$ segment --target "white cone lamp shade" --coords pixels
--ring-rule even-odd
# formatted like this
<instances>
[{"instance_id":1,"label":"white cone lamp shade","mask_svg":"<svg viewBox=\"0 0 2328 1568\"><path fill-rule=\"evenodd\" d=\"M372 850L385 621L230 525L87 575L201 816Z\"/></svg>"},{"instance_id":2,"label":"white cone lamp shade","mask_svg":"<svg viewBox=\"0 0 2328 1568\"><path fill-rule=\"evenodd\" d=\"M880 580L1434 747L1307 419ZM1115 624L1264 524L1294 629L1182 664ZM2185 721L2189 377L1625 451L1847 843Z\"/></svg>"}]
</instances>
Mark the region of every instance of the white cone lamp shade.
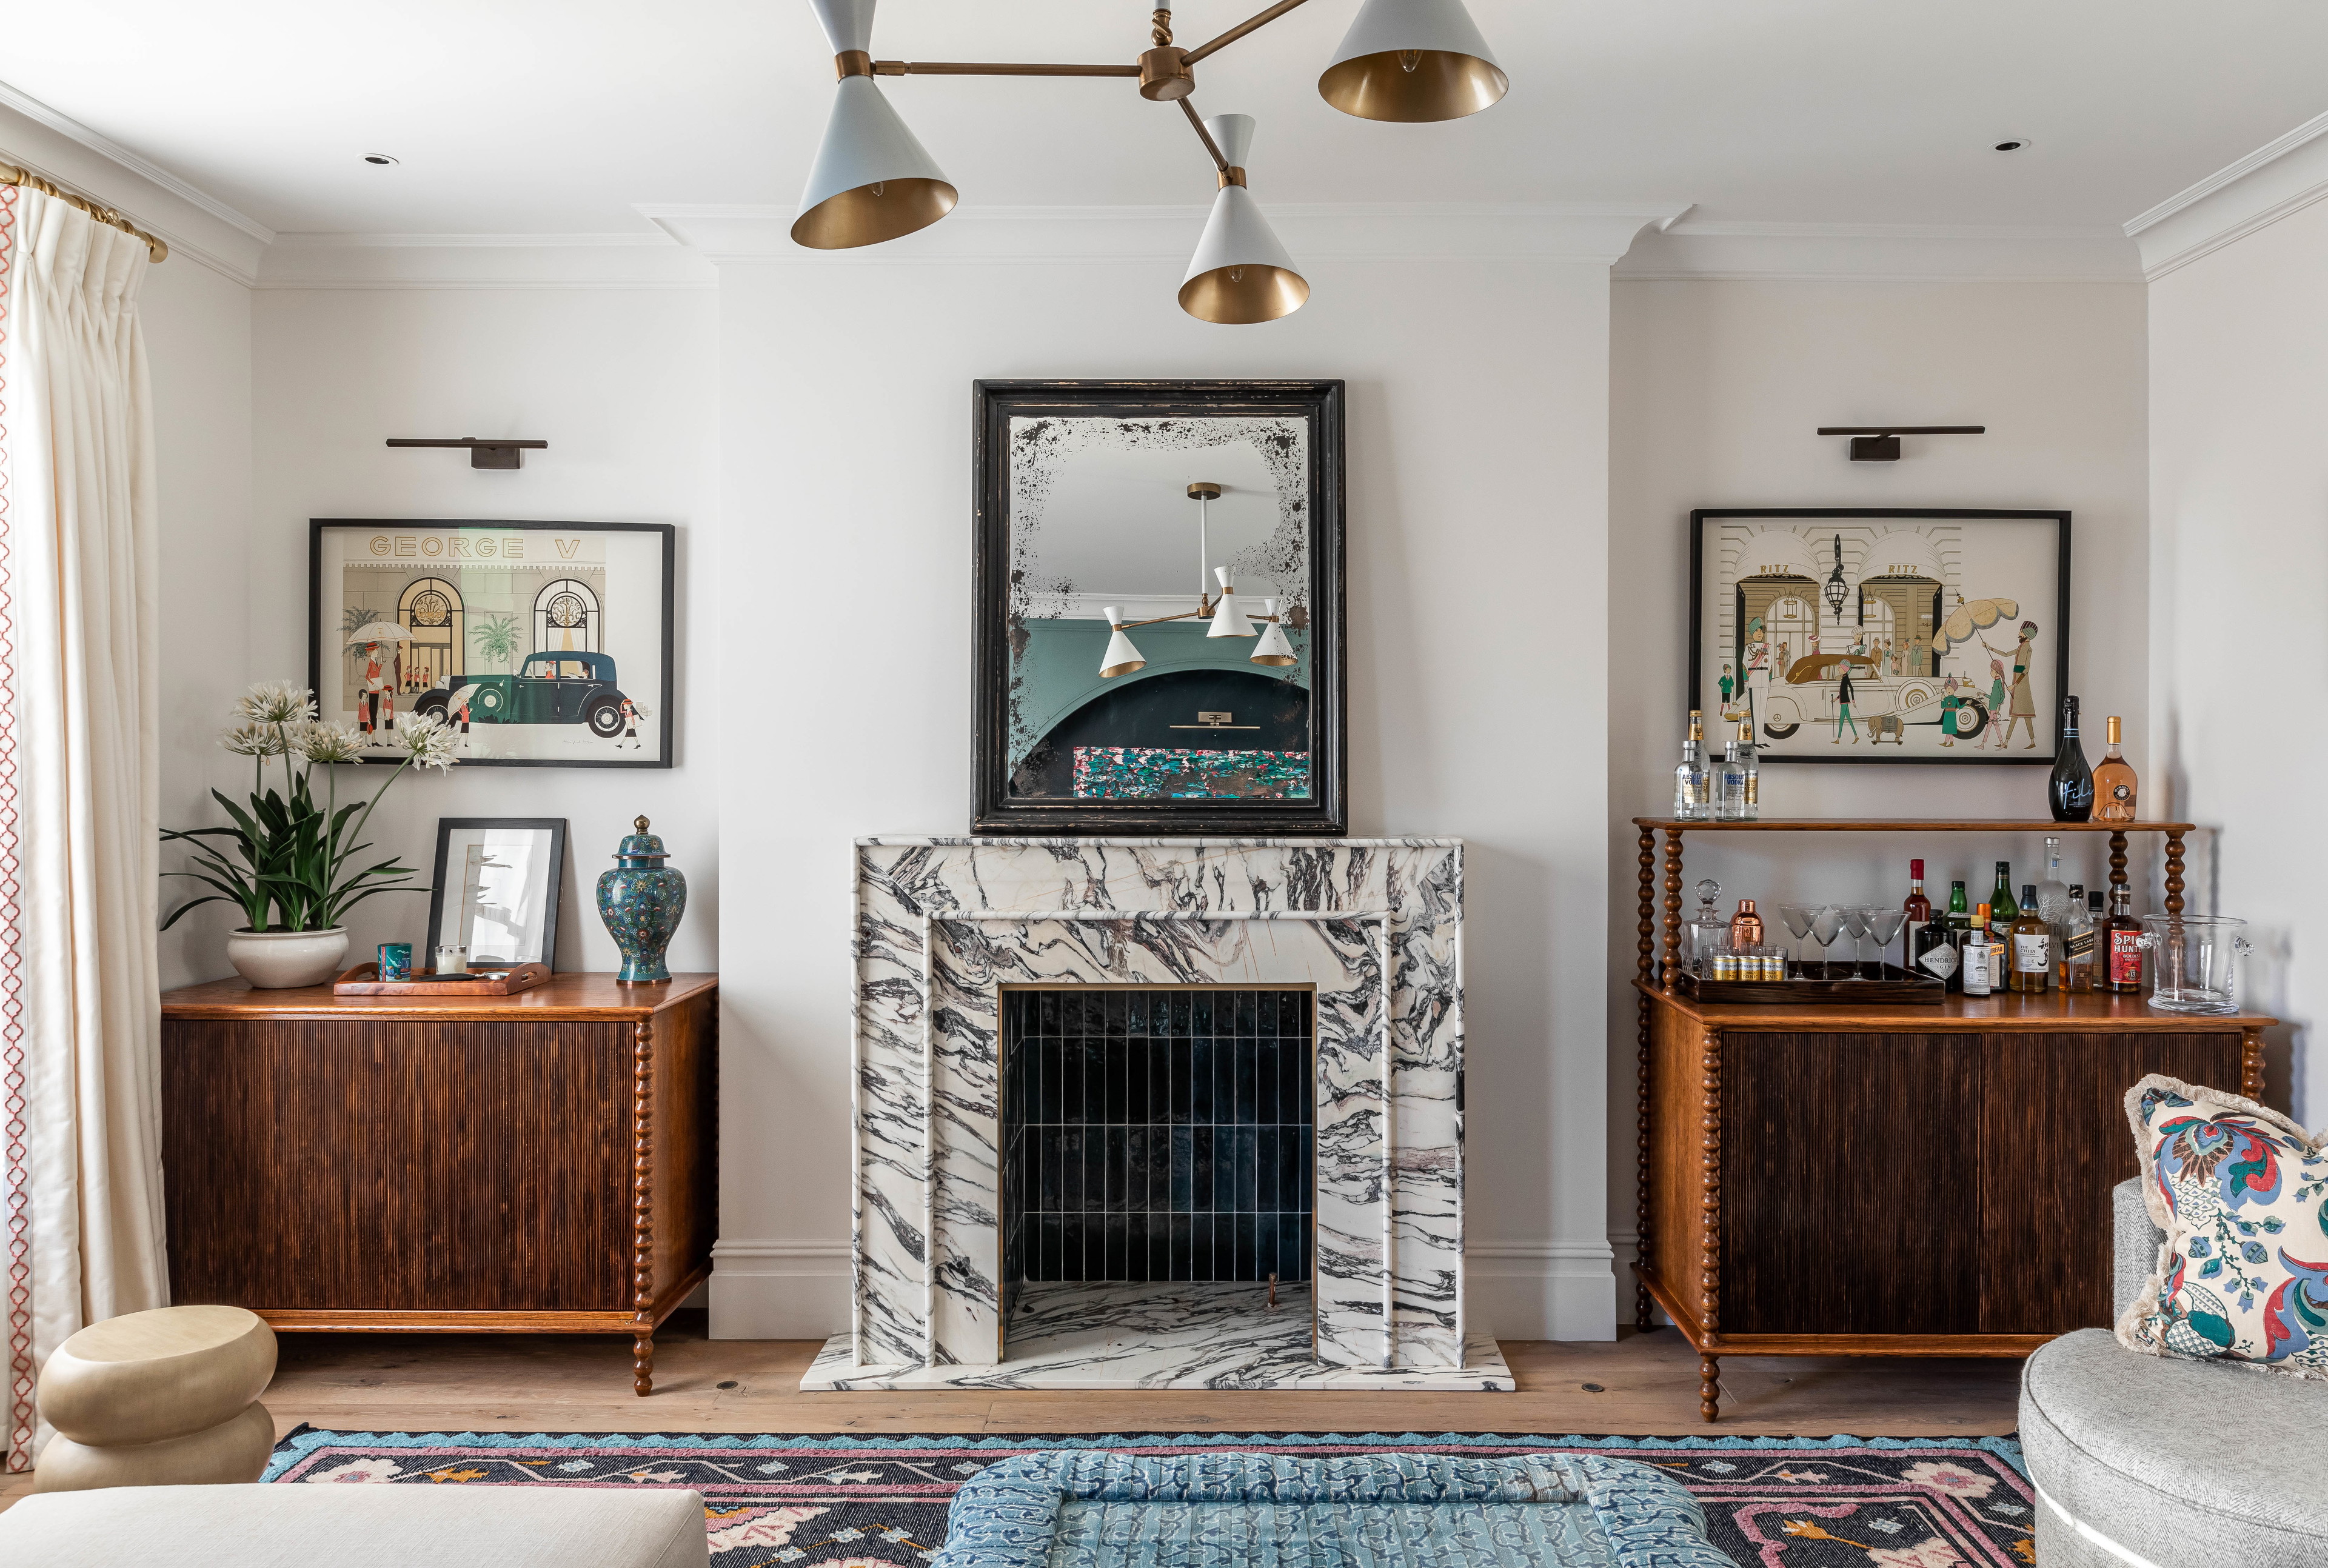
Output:
<instances>
[{"instance_id":1,"label":"white cone lamp shade","mask_svg":"<svg viewBox=\"0 0 2328 1568\"><path fill-rule=\"evenodd\" d=\"M1318 85L1321 95L1330 106L1356 117L1381 121L1420 123L1460 118L1492 106L1504 96L1509 83L1460 0L1366 0Z\"/></svg>"},{"instance_id":2,"label":"white cone lamp shade","mask_svg":"<svg viewBox=\"0 0 2328 1568\"><path fill-rule=\"evenodd\" d=\"M1226 184L1221 188L1178 297L1182 309L1202 320L1221 324L1250 324L1281 318L1301 307L1310 289L1265 220L1257 202L1243 184ZM1209 117L1204 124L1233 168L1244 169L1255 126L1251 117L1232 114Z\"/></svg>"},{"instance_id":3,"label":"white cone lamp shade","mask_svg":"<svg viewBox=\"0 0 2328 1568\"><path fill-rule=\"evenodd\" d=\"M1113 629L1099 672L1103 680L1136 671L1143 667L1146 662L1120 624L1121 610L1119 606L1106 606L1103 613Z\"/></svg>"},{"instance_id":4,"label":"white cone lamp shade","mask_svg":"<svg viewBox=\"0 0 2328 1568\"><path fill-rule=\"evenodd\" d=\"M869 245L901 237L934 223L954 207L959 193L868 76L847 76L839 81L832 110L791 233L793 242L808 248L831 249ZM868 52L874 0L812 0L837 55L851 51Z\"/></svg>"},{"instance_id":5,"label":"white cone lamp shade","mask_svg":"<svg viewBox=\"0 0 2328 1568\"><path fill-rule=\"evenodd\" d=\"M1274 667L1287 667L1298 663L1298 658L1276 617L1278 611L1278 600L1264 599L1265 613L1272 618L1262 624L1258 644L1250 658L1250 662Z\"/></svg>"},{"instance_id":6,"label":"white cone lamp shade","mask_svg":"<svg viewBox=\"0 0 2328 1568\"><path fill-rule=\"evenodd\" d=\"M1217 608L1206 634L1210 637L1252 637L1257 634L1253 624L1236 606L1234 594L1232 568L1215 568L1222 591Z\"/></svg>"}]
</instances>

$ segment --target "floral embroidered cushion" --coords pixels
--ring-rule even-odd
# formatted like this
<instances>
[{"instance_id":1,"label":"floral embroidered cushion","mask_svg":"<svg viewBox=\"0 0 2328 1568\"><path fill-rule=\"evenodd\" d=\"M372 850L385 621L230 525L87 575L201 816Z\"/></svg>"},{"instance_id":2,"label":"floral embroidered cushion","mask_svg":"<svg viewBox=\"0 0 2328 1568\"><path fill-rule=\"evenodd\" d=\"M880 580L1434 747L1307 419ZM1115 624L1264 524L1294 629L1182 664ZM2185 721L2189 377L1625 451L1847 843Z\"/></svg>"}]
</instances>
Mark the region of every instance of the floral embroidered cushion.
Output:
<instances>
[{"instance_id":1,"label":"floral embroidered cushion","mask_svg":"<svg viewBox=\"0 0 2328 1568\"><path fill-rule=\"evenodd\" d=\"M2125 1103L2137 1144L2146 1202L2153 1220L2165 1234L2156 1270L2116 1328L2121 1344L2149 1354L2224 1360L2296 1376L2328 1380L2328 1148L2283 1115L2246 1098L2154 1074L2131 1089Z\"/></svg>"}]
</instances>

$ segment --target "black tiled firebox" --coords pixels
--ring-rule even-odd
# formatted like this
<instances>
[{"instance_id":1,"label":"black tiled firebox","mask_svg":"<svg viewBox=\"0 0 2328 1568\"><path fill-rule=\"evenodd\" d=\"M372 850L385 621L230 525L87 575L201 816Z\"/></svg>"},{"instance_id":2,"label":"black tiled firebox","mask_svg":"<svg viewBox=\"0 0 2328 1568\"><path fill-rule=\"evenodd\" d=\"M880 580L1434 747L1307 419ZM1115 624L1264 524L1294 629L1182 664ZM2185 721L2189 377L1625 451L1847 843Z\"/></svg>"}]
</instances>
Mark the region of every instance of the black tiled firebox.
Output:
<instances>
[{"instance_id":1,"label":"black tiled firebox","mask_svg":"<svg viewBox=\"0 0 2328 1568\"><path fill-rule=\"evenodd\" d=\"M1311 991L1188 989L1007 990L1001 997L1003 1164L1001 1201L1005 1293L1026 1282L1096 1282L1307 1281L1310 1273L1314 1111Z\"/></svg>"}]
</instances>

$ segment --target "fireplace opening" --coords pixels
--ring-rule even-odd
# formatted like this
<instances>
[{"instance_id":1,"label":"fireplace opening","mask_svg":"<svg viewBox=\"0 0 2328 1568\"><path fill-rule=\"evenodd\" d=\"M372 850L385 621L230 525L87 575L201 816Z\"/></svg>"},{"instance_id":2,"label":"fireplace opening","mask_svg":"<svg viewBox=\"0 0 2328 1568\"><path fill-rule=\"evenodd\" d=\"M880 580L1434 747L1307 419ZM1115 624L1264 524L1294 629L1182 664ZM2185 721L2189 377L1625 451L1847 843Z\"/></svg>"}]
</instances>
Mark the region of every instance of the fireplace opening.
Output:
<instances>
[{"instance_id":1,"label":"fireplace opening","mask_svg":"<svg viewBox=\"0 0 2328 1568\"><path fill-rule=\"evenodd\" d=\"M1005 988L1001 993L1000 1191L1005 1344L1024 1322L1056 1320L1064 1301L1263 1300L1274 1275L1281 1309L1308 1319L1314 1211L1314 987Z\"/></svg>"}]
</instances>

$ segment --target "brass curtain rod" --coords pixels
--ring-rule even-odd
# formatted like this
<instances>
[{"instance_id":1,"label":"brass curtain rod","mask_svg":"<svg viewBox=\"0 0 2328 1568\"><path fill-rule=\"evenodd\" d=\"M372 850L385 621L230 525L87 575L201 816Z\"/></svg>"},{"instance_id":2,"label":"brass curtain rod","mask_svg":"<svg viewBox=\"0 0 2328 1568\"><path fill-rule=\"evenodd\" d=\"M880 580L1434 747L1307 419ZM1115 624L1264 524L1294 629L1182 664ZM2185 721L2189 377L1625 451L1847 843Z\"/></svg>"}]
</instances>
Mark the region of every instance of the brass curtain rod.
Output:
<instances>
[{"instance_id":1,"label":"brass curtain rod","mask_svg":"<svg viewBox=\"0 0 2328 1568\"><path fill-rule=\"evenodd\" d=\"M145 241L154 263L164 261L170 252L167 244L159 238L137 228L118 211L62 188L25 168L0 161L0 184L25 187L62 202L106 225L113 227Z\"/></svg>"}]
</instances>

